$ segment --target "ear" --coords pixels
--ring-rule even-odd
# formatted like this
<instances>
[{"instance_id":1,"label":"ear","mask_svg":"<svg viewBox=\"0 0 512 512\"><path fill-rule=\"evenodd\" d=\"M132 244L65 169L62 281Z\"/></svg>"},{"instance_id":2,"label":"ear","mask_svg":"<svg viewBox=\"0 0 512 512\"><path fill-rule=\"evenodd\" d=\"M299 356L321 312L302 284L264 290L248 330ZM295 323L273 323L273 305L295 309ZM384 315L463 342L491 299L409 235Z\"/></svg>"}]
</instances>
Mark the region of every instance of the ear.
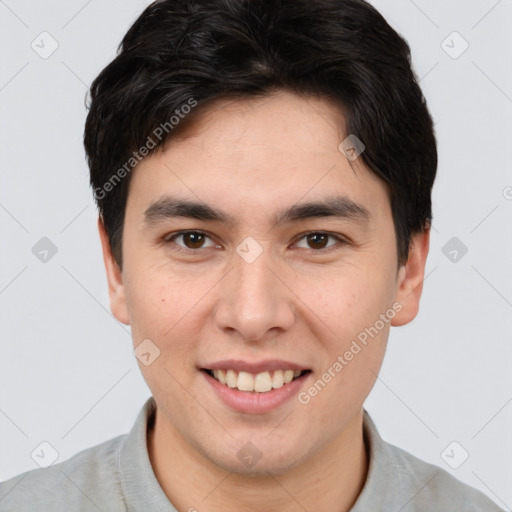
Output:
<instances>
[{"instance_id":1,"label":"ear","mask_svg":"<svg viewBox=\"0 0 512 512\"><path fill-rule=\"evenodd\" d=\"M425 267L429 249L430 233L430 227L421 232L412 235L408 261L399 268L395 301L401 304L402 308L395 316L391 322L391 325L396 326L404 325L412 321L416 316L419 310L420 299L423 287L424 275Z\"/></svg>"},{"instance_id":2,"label":"ear","mask_svg":"<svg viewBox=\"0 0 512 512\"><path fill-rule=\"evenodd\" d=\"M105 267L107 276L111 311L115 318L122 323L128 325L130 324L123 280L122 272L114 258L111 251L110 242L104 225L100 216L98 219L98 228L102 247L103 257Z\"/></svg>"}]
</instances>

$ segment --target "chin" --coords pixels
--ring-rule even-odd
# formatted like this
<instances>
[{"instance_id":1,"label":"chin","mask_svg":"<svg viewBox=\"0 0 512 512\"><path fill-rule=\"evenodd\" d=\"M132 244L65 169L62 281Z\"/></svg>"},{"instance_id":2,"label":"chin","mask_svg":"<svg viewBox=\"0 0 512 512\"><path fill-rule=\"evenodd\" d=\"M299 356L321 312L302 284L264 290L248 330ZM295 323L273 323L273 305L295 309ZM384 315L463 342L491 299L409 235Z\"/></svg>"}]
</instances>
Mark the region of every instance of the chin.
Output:
<instances>
[{"instance_id":1,"label":"chin","mask_svg":"<svg viewBox=\"0 0 512 512\"><path fill-rule=\"evenodd\" d=\"M209 454L210 460L217 466L228 472L239 475L258 477L268 477L269 474L276 475L284 474L292 470L300 464L302 458L291 448L285 452L281 449L279 454L274 447L269 447L260 449L254 444L249 442L243 444L242 447L235 451L235 458L232 453L213 454Z\"/></svg>"}]
</instances>

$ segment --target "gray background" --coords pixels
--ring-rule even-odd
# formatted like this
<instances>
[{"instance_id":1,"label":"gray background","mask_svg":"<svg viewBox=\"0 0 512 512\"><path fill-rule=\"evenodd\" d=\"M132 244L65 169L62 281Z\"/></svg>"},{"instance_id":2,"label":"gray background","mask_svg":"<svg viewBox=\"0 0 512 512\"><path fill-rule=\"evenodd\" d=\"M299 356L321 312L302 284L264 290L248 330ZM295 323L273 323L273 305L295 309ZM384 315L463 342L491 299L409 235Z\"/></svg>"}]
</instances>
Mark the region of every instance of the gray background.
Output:
<instances>
[{"instance_id":1,"label":"gray background","mask_svg":"<svg viewBox=\"0 0 512 512\"><path fill-rule=\"evenodd\" d=\"M59 462L79 451L129 430L137 412L149 394L132 353L130 331L110 315L104 271L96 228L96 215L81 141L85 117L84 96L91 81L112 58L123 35L147 2L138 0L43 1L0 1L0 40L2 47L0 86L0 126L2 186L0 192L0 216L2 238L0 268L1 346L0 369L0 481L38 466L32 452L41 453L40 442L47 441L58 453ZM374 0L373 4L409 42L416 71L436 124L440 161L434 193L434 225L420 314L410 325L392 329L387 357L376 385L366 404L385 439L451 472L460 479L482 490L508 511L512 506L512 350L511 343L512 321L512 177L510 159L512 135L512 1ZM39 242L45 236L58 248L53 256L47 241ZM46 446L46 458L54 452ZM462 463L466 450L470 457Z\"/></svg>"}]
</instances>

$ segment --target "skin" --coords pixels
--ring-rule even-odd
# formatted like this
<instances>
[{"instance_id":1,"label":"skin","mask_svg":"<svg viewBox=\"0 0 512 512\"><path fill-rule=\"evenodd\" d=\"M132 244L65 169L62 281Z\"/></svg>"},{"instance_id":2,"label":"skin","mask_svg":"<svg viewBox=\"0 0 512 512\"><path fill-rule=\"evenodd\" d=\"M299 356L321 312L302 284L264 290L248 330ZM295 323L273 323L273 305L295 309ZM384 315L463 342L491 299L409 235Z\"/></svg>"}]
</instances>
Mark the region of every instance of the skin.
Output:
<instances>
[{"instance_id":1,"label":"skin","mask_svg":"<svg viewBox=\"0 0 512 512\"><path fill-rule=\"evenodd\" d=\"M388 192L384 183L363 166L360 159L350 162L337 147L345 137L343 112L326 99L301 97L281 91L264 98L219 102L204 112L167 149L148 156L134 169L127 203L123 239L123 270L113 260L101 218L99 224L112 311L118 320L132 327L134 346L149 338L160 349L160 355L149 367L138 363L157 404L156 422L148 437L149 455L155 474L167 496L180 511L274 511L285 512L311 510L326 512L350 510L363 486L369 464L362 433L363 403L374 384L384 356L390 327L409 323L418 312L429 242L429 230L414 235L407 264L398 267L395 234ZM302 389L307 389L347 350L360 332L371 326L395 303L402 309L315 397L303 405L294 397L276 410L260 415L235 412L218 399L198 369L209 362L232 358L248 360L285 359L313 370ZM279 225L272 223L274 212L301 202L319 200L334 194L346 196L370 211L369 223L328 216ZM173 217L147 226L144 211L165 194L206 203L233 215L234 224ZM253 263L246 263L235 250L248 235L254 238L264 251ZM248 469L236 456L239 450L250 440L263 455L256 465ZM326 231L346 239L346 244L329 237L325 248L303 235L308 232ZM200 230L209 234L202 243L182 237L169 241L169 236L181 230Z\"/></svg>"}]
</instances>

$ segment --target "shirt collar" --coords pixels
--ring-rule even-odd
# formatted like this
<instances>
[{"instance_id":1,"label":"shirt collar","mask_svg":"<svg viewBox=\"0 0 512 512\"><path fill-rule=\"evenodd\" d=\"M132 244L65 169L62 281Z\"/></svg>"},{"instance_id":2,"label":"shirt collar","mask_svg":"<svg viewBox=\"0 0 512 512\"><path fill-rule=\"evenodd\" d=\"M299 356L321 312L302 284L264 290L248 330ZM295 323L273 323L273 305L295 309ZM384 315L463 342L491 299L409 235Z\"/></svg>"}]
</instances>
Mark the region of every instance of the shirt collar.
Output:
<instances>
[{"instance_id":1,"label":"shirt collar","mask_svg":"<svg viewBox=\"0 0 512 512\"><path fill-rule=\"evenodd\" d=\"M120 448L118 464L118 470L128 512L132 512L150 510L158 512L177 512L163 491L154 473L149 457L147 445L147 433L155 419L156 403L151 396L145 403L138 415L134 425L131 430L124 439Z\"/></svg>"},{"instance_id":2,"label":"shirt collar","mask_svg":"<svg viewBox=\"0 0 512 512\"><path fill-rule=\"evenodd\" d=\"M363 433L368 452L369 464L367 477L363 488L350 512L366 512L370 510L391 510L405 506L404 499L410 492L411 488L421 488L422 484L416 477L412 471L408 471L397 455L396 449L381 438L374 423L365 409L363 415ZM156 406L154 398L150 396L140 411L133 427L123 440L118 457L118 471L128 511L132 512L150 509L159 512L177 512L163 491L153 471L149 457L147 445L147 432L154 421Z\"/></svg>"},{"instance_id":3,"label":"shirt collar","mask_svg":"<svg viewBox=\"0 0 512 512\"><path fill-rule=\"evenodd\" d=\"M363 432L368 451L369 463L367 477L363 488L350 512L357 512L399 510L416 510L413 501L417 494L437 475L439 470L428 471L424 476L427 480L422 482L403 454L402 450L384 441L378 431L368 412L364 409L363 422Z\"/></svg>"}]
</instances>

